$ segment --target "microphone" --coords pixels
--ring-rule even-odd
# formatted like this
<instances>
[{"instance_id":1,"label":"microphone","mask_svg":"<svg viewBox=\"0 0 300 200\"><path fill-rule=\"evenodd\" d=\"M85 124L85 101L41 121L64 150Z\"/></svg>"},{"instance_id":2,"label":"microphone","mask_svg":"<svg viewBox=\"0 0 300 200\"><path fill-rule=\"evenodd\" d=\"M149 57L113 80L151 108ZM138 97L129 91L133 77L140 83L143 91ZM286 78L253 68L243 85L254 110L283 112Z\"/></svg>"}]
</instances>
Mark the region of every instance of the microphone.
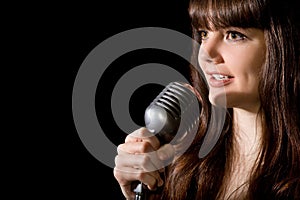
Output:
<instances>
[{"instance_id":1,"label":"microphone","mask_svg":"<svg viewBox=\"0 0 300 200\"><path fill-rule=\"evenodd\" d=\"M187 135L193 130L198 127L200 111L200 104L195 92L194 88L190 85L186 83L180 82L170 82L160 93L145 110L144 119L146 128L158 138L161 144L169 143L174 144L178 143L185 139ZM134 190L135 194L135 200L142 200L146 198L146 187L140 182Z\"/></svg>"}]
</instances>

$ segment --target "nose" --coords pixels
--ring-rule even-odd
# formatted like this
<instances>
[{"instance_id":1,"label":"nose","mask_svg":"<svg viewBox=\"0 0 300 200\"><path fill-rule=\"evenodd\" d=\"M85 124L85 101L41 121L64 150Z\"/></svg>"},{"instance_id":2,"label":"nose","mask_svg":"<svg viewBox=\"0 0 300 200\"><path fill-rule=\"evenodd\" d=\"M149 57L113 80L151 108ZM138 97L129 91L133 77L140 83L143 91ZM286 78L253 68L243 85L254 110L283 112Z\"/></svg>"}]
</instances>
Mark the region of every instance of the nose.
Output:
<instances>
[{"instance_id":1,"label":"nose","mask_svg":"<svg viewBox=\"0 0 300 200\"><path fill-rule=\"evenodd\" d=\"M200 61L212 64L218 64L224 62L224 60L222 56L222 39L220 39L217 35L212 37L202 42L201 46L200 44L199 57L199 61Z\"/></svg>"}]
</instances>

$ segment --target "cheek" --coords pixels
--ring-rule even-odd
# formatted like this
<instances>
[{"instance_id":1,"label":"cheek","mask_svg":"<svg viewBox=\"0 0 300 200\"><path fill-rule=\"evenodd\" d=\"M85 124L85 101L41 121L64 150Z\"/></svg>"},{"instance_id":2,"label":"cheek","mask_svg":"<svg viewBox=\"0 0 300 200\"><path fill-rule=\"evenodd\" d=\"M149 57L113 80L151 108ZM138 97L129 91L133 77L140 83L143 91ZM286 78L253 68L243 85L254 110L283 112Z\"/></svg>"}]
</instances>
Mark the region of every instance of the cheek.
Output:
<instances>
[{"instance_id":1,"label":"cheek","mask_svg":"<svg viewBox=\"0 0 300 200\"><path fill-rule=\"evenodd\" d=\"M201 70L204 71L205 68L204 67L205 65L202 59L201 58L200 51L201 53L201 48L200 48L197 60L198 62L198 64Z\"/></svg>"},{"instance_id":2,"label":"cheek","mask_svg":"<svg viewBox=\"0 0 300 200\"><path fill-rule=\"evenodd\" d=\"M232 71L238 76L240 76L246 78L257 79L261 70L264 65L265 61L265 53L263 49L263 47L259 48L255 48L248 48L239 49L241 50L234 53L236 54L230 54L235 56L230 58L231 64L230 62L230 66L232 66Z\"/></svg>"}]
</instances>

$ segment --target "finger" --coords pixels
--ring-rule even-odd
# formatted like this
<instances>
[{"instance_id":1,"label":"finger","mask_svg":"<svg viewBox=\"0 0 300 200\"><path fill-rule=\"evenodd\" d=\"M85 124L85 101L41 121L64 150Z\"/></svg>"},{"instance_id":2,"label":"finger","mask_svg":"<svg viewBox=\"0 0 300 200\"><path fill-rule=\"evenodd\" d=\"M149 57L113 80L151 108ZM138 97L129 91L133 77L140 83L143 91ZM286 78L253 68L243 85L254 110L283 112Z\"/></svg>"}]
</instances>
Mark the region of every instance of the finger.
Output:
<instances>
[{"instance_id":1,"label":"finger","mask_svg":"<svg viewBox=\"0 0 300 200\"><path fill-rule=\"evenodd\" d=\"M154 167L155 170L160 170L166 166L158 157L156 152L153 150L152 146L148 145L148 147L146 147L141 145L145 145L142 143L127 143L119 145L117 151L118 151L118 155L121 156L125 157L126 156L131 157L135 155L141 154L143 156L147 156L150 158L149 162L151 162ZM144 160L142 160L139 162L141 165L146 163L147 161L144 157ZM152 170L150 169L145 167L144 169L148 170ZM144 153L142 154L139 152L147 152L149 153ZM126 160L129 162L134 163L130 161L132 160Z\"/></svg>"},{"instance_id":2,"label":"finger","mask_svg":"<svg viewBox=\"0 0 300 200\"><path fill-rule=\"evenodd\" d=\"M142 154L136 155L132 154L122 155L117 155L115 158L115 163L116 167L121 168L119 169L126 167L130 167L134 169L138 169L143 171L144 172L150 172L158 170L162 168L163 168L163 162L160 161L157 156L156 153L149 153L147 154ZM150 154L152 155L147 155Z\"/></svg>"},{"instance_id":3,"label":"finger","mask_svg":"<svg viewBox=\"0 0 300 200\"><path fill-rule=\"evenodd\" d=\"M121 185L121 188L122 192L125 197L126 200L134 199L136 194L131 190L131 185L123 187Z\"/></svg>"},{"instance_id":4,"label":"finger","mask_svg":"<svg viewBox=\"0 0 300 200\"><path fill-rule=\"evenodd\" d=\"M130 184L134 181L138 181L143 182L146 186L147 184L148 188L152 190L157 188L157 186L162 186L163 184L163 180L162 180L158 171L148 173L142 172L137 173L137 171L132 168L128 167L126 168L124 168L121 170L114 168L114 175L117 180L121 186L127 187L130 182ZM127 173L124 173L124 171L127 171Z\"/></svg>"},{"instance_id":5,"label":"finger","mask_svg":"<svg viewBox=\"0 0 300 200\"><path fill-rule=\"evenodd\" d=\"M132 180L124 178L124 174L121 170L120 172L117 168L114 168L113 172L114 176L118 182L122 191L122 192L126 199L134 199L135 194L132 190L131 188Z\"/></svg>"},{"instance_id":6,"label":"finger","mask_svg":"<svg viewBox=\"0 0 300 200\"><path fill-rule=\"evenodd\" d=\"M157 155L160 160L165 161L169 160L173 160L175 155L175 150L173 146L174 145L168 144L163 145L157 152Z\"/></svg>"},{"instance_id":7,"label":"finger","mask_svg":"<svg viewBox=\"0 0 300 200\"><path fill-rule=\"evenodd\" d=\"M128 135L125 139L125 143L130 142L141 142L145 141L150 143L153 147L154 149L158 149L160 147L160 143L157 137L154 136L153 133L149 132L147 128L142 127L142 128L136 130L132 133Z\"/></svg>"},{"instance_id":8,"label":"finger","mask_svg":"<svg viewBox=\"0 0 300 200\"><path fill-rule=\"evenodd\" d=\"M131 154L135 154L151 152L155 151L155 150L152 145L148 142L129 142L121 144L117 147L117 149L118 154L126 154L130 153Z\"/></svg>"}]
</instances>

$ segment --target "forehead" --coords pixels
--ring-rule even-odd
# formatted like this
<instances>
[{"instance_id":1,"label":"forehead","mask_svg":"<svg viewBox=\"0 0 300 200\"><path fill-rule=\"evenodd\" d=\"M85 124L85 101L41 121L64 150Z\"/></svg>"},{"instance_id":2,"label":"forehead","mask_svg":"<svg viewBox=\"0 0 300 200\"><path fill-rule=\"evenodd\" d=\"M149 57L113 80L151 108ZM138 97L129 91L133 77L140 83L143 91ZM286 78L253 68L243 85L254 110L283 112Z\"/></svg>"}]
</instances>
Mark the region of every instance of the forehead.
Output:
<instances>
[{"instance_id":1,"label":"forehead","mask_svg":"<svg viewBox=\"0 0 300 200\"><path fill-rule=\"evenodd\" d=\"M220 0L216 1L204 0L192 0L190 4L189 11L190 16L192 21L192 25L196 28L217 29L229 27L237 27L248 28L252 27L257 28L262 28L262 16L261 12L264 9L249 0L242 1L238 0Z\"/></svg>"}]
</instances>

